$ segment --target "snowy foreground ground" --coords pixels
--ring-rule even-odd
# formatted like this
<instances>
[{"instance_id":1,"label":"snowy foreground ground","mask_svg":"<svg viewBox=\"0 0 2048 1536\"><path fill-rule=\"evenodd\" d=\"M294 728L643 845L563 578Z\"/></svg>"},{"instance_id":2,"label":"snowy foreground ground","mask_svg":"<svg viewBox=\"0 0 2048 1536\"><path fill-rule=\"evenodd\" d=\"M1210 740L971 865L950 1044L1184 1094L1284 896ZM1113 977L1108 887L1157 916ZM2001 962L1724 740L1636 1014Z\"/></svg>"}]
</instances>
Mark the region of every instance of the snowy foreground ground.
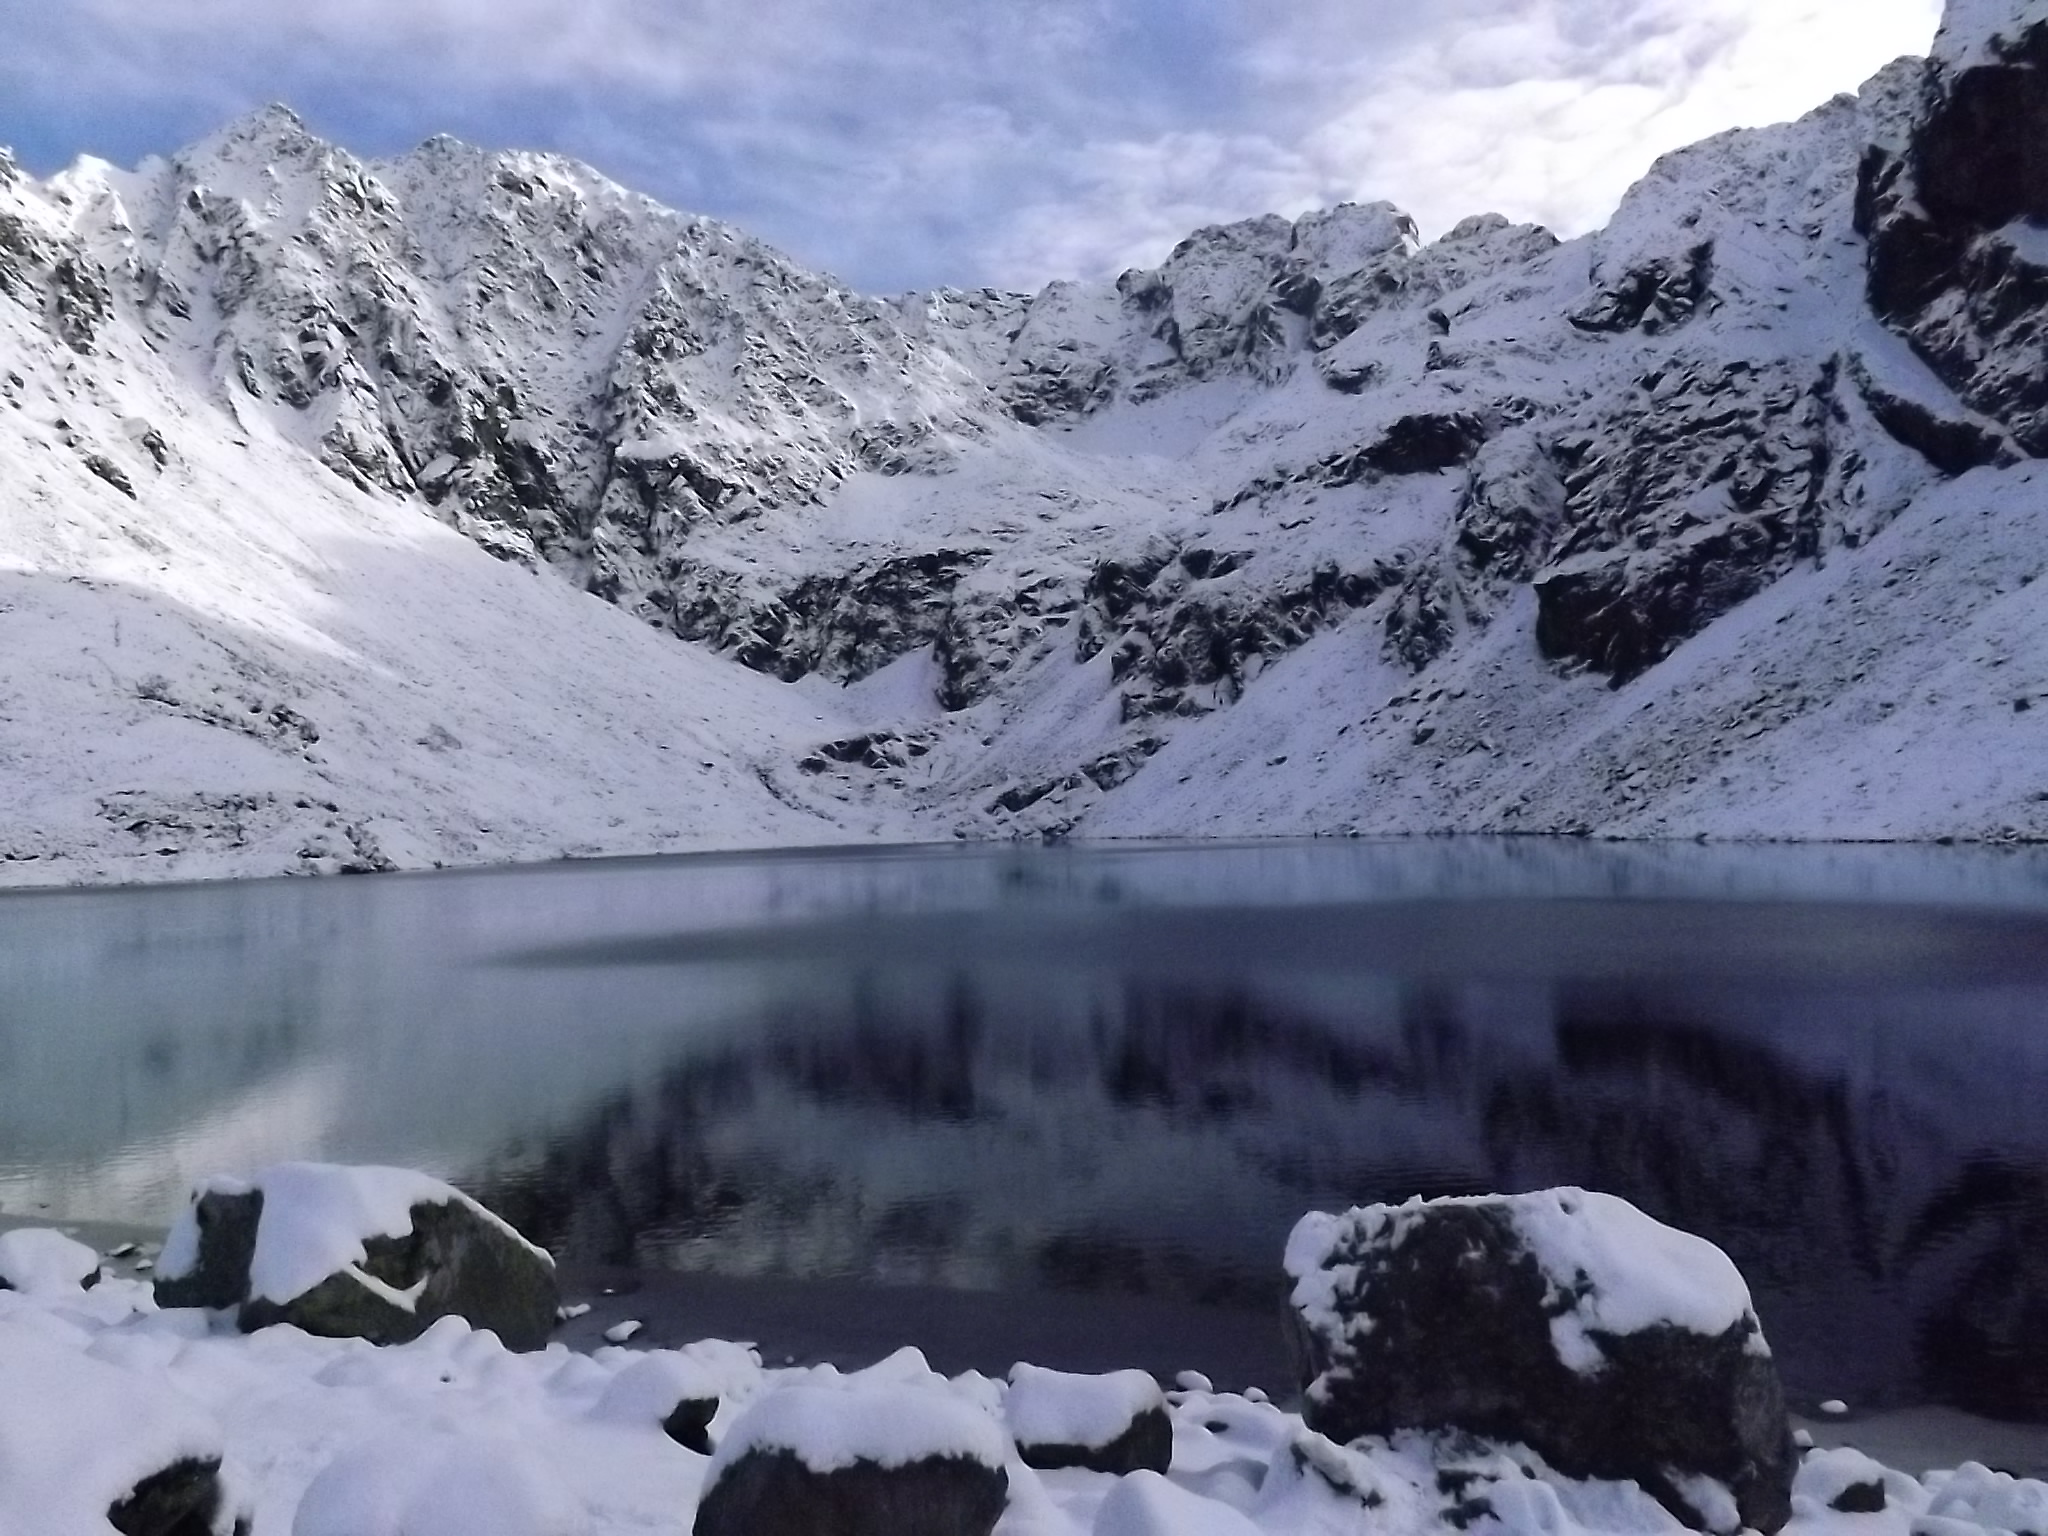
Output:
<instances>
[{"instance_id":1,"label":"snowy foreground ground","mask_svg":"<svg viewBox=\"0 0 2048 1536\"><path fill-rule=\"evenodd\" d=\"M1675 1520L1635 1486L1563 1480L1524 1450L1410 1437L1337 1447L1261 1396L1211 1392L1190 1377L1168 1396L1175 1440L1170 1476L1029 1470L1006 1448L1005 1383L974 1374L941 1378L911 1349L846 1376L830 1368L768 1369L747 1345L706 1340L680 1350L506 1351L493 1335L445 1318L412 1345L318 1339L284 1326L241 1337L198 1310L158 1311L144 1282L114 1277L82 1292L55 1255L27 1289L0 1293L0 1531L10 1536L106 1536L105 1510L140 1478L182 1456L222 1456L232 1504L258 1536L617 1536L686 1531L715 1460L671 1442L659 1426L680 1385L721 1396L711 1438L731 1455L733 1427L768 1394L797 1385L858 1393L880 1402L934 1404L923 1439L959 1438L962 1413L987 1416L980 1455L1005 1455L1011 1495L998 1533L1121 1536L1331 1536L1499 1528L1535 1536L1678 1531ZM2037 1533L2048 1528L2048 1485L1970 1465L1913 1479L1851 1449L1809 1451L1795 1487L1791 1536L1972 1536L1977 1529ZM926 1454L914 1413L876 1422L870 1453ZM1834 1509L1848 1488L1879 1483L1887 1506L1875 1514ZM1491 1516L1454 1513L1483 1495Z\"/></svg>"}]
</instances>

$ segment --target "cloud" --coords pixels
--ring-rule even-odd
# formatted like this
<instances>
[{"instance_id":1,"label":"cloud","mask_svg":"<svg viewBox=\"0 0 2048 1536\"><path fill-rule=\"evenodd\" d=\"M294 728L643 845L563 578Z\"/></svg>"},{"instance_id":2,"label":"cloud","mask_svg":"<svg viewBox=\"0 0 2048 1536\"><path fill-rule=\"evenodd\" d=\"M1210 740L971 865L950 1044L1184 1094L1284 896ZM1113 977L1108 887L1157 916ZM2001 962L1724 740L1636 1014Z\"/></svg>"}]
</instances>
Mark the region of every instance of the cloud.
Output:
<instances>
[{"instance_id":1,"label":"cloud","mask_svg":"<svg viewBox=\"0 0 2048 1536\"><path fill-rule=\"evenodd\" d=\"M573 154L668 202L728 218L869 289L985 281L1024 286L1156 260L1193 226L1340 200L1392 198L1432 230L1489 207L1573 232L1599 222L1655 154L1729 126L1790 117L1864 78L1895 53L1926 49L1937 0L1439 0L1426 7L1381 0L1035 0L1025 5L929 0L409 0L70 0L25 9L0 60L0 133L44 171L83 149L126 160L183 143L266 99L290 100L322 131L365 154L392 153L435 132Z\"/></svg>"},{"instance_id":2,"label":"cloud","mask_svg":"<svg viewBox=\"0 0 2048 1536\"><path fill-rule=\"evenodd\" d=\"M1466 7L1465 25L1420 37L1391 57L1365 60L1351 86L1352 104L1313 128L1303 142L1354 195L1370 189L1409 206L1426 231L1442 229L1472 211L1497 210L1575 234L1600 223L1656 156L1726 129L1789 119L1858 84L1902 52L1924 51L1938 15L1935 0L1730 0L1538 0L1534 3Z\"/></svg>"}]
</instances>

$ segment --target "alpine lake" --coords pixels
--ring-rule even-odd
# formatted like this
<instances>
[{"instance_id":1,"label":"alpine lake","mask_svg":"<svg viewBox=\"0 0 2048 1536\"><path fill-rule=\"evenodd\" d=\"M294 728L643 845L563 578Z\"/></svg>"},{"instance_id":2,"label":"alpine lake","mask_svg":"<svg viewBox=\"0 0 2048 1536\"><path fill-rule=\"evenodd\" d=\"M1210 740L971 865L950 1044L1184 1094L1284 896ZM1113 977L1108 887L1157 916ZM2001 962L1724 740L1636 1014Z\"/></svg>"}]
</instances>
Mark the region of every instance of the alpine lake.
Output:
<instances>
[{"instance_id":1,"label":"alpine lake","mask_svg":"<svg viewBox=\"0 0 2048 1536\"><path fill-rule=\"evenodd\" d=\"M1940 1404L2002 1419L2048 1420L2048 850L1987 848L1646 845L1451 839L1221 845L989 845L721 855L415 875L0 895L0 1213L163 1230L197 1178L300 1157L421 1167L463 1186L546 1245L613 1315L655 1315L675 1340L720 1332L791 1357L876 1354L910 1341L948 1365L1177 1363L1288 1392L1280 1253L1301 1213L1374 1201L1576 1184L1610 1191L1727 1249L1746 1275L1796 1409L1841 1397L1864 1411Z\"/></svg>"}]
</instances>

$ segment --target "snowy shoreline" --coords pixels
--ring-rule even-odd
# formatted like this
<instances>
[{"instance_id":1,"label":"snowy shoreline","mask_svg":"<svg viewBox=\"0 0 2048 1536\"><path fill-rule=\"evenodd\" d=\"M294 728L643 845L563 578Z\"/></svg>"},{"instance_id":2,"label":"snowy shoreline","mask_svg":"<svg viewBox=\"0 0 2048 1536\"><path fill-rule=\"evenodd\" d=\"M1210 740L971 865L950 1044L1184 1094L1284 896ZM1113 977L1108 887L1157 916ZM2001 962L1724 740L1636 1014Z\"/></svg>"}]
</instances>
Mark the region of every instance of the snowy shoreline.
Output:
<instances>
[{"instance_id":1,"label":"snowy shoreline","mask_svg":"<svg viewBox=\"0 0 2048 1536\"><path fill-rule=\"evenodd\" d=\"M246 1336L203 1312L158 1310L146 1283L162 1234L124 1224L60 1223L101 1253L106 1278L84 1292L65 1287L0 1292L0 1379L47 1406L41 1444L78 1432L63 1406L125 1387L139 1446L156 1446L195 1407L213 1415L225 1440L223 1487L256 1536L317 1536L367 1518L370 1535L413 1536L415 1523L375 1523L386 1488L440 1511L435 1536L484 1531L441 1483L499 1482L490 1536L625 1536L682 1529L720 1462L665 1437L657 1424L671 1379L716 1392L713 1443L726 1440L748 1406L782 1390L868 1393L913 1407L950 1401L995 1412L1029 1368L943 1369L912 1344L920 1320L905 1315L897 1348L846 1349L802 1364L776 1365L753 1346L694 1336L657 1287L586 1296L576 1274L563 1293L570 1322L545 1349L522 1356L456 1318L443 1318L415 1342L381 1347L274 1327ZM1504 1531L1593 1536L1672 1536L1680 1527L1632 1486L1565 1479L1519 1448L1408 1434L1339 1448L1306 1431L1287 1393L1218 1390L1200 1372L1165 1373L1173 1463L1168 1478L1027 1467L1008 1452L1009 1502L996 1536L1083 1536L1144 1515L1182 1536L1244 1531L1279 1536L1424 1536L1459 1523L1433 1507L1438 1488L1485 1489ZM1810 1450L1794 1484L1793 1536L2015 1529L2016 1511L2048 1508L2048 1485L2023 1480L2048 1472L2048 1430L1927 1408L1793 1419ZM92 1480L129 1475L141 1450L105 1440L59 1460L65 1471L0 1490L0 1528L54 1536L98 1536L107 1491ZM1887 1490L1879 1515L1857 1514L1848 1487L1874 1480ZM0 1406L0 1460L23 1444L23 1417ZM615 1313L645 1324L629 1348L604 1341ZM49 1217L0 1216L0 1234L48 1229ZM1531 1477L1541 1492L1530 1506L1506 1497ZM631 1271L590 1272L592 1282L629 1280ZM1066 1368L1107 1369L1100 1358ZM1358 1507L1360 1487L1381 1495Z\"/></svg>"}]
</instances>

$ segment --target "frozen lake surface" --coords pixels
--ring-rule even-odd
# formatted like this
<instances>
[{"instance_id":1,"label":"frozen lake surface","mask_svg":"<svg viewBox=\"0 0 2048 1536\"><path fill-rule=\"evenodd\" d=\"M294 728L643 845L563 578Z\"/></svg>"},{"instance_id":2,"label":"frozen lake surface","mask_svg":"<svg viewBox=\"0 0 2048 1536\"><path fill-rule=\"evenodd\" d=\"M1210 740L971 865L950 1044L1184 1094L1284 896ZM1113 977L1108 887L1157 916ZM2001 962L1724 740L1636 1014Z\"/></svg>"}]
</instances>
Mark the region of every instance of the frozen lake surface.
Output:
<instances>
[{"instance_id":1,"label":"frozen lake surface","mask_svg":"<svg viewBox=\"0 0 2048 1536\"><path fill-rule=\"evenodd\" d=\"M469 1187L569 1260L773 1280L761 1293L796 1311L791 1283L883 1296L976 1293L1028 1313L1074 1295L1270 1319L1278 1305L1280 1245L1300 1212L1372 1200L1574 1183L1610 1190L1727 1248L1747 1274L1797 1407L1838 1396L1866 1408L1936 1403L2048 1418L2048 854L2031 850L1658 846L1442 841L1196 847L1000 846L712 857L420 876L0 896L0 1203L7 1213L167 1224L192 1178L298 1156L417 1165Z\"/></svg>"}]
</instances>

